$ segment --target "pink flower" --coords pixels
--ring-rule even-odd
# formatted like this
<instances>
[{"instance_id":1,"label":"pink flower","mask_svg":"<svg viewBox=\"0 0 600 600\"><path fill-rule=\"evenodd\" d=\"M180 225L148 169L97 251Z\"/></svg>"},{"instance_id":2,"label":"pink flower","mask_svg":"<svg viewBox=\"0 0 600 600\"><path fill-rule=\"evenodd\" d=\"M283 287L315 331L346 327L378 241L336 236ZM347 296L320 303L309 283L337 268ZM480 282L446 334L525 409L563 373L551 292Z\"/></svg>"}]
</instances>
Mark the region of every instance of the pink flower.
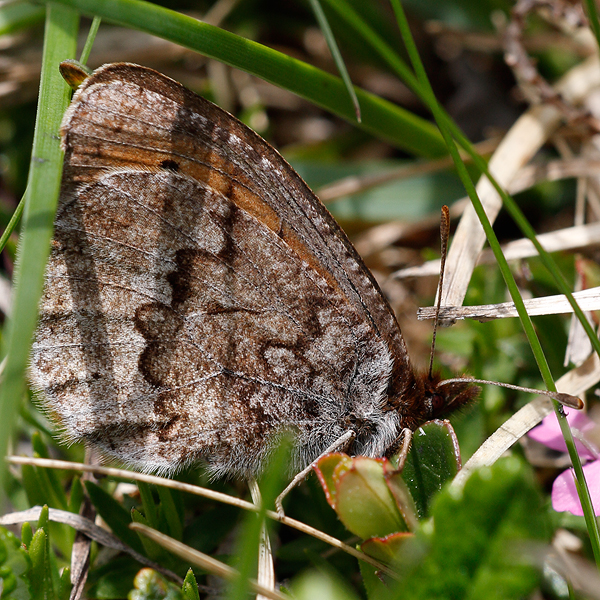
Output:
<instances>
[{"instance_id":1,"label":"pink flower","mask_svg":"<svg viewBox=\"0 0 600 600\"><path fill-rule=\"evenodd\" d=\"M567 511L578 516L583 516L583 512L576 489L574 475L572 469L568 469L559 475L554 482L552 489L552 508L558 512ZM596 516L600 516L600 461L596 460L583 466L583 469L588 486L594 510Z\"/></svg>"},{"instance_id":2,"label":"pink flower","mask_svg":"<svg viewBox=\"0 0 600 600\"><path fill-rule=\"evenodd\" d=\"M527 435L536 441L541 443L554 450L567 453L567 449L560 428L556 415L553 412L543 419L540 425L531 430ZM582 459L593 459L597 457L584 445L577 438L582 436L582 434L596 426L595 422L588 418L584 412L571 409L565 409L568 421L576 441L576 447Z\"/></svg>"},{"instance_id":3,"label":"pink flower","mask_svg":"<svg viewBox=\"0 0 600 600\"><path fill-rule=\"evenodd\" d=\"M585 433L596 426L595 422L589 419L584 412L566 409L567 419L572 430L576 443L576 448L584 464L583 469L592 501L595 515L600 516L600 458L589 445L585 445L579 440L585 437ZM578 516L583 516L583 510L577 492L572 468L568 469L559 475L554 481L551 495L553 508L558 512L566 511ZM544 418L541 424L528 433L528 436L554 450L566 452L566 446L555 414L551 414Z\"/></svg>"}]
</instances>

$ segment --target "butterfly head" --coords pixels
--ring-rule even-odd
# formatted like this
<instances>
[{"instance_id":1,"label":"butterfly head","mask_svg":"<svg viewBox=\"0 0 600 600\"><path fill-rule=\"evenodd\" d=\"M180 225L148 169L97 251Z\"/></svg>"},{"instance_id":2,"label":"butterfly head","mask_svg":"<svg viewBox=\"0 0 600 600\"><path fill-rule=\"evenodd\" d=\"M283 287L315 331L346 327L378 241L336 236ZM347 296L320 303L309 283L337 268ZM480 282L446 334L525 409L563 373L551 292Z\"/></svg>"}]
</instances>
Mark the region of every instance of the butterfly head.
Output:
<instances>
[{"instance_id":1,"label":"butterfly head","mask_svg":"<svg viewBox=\"0 0 600 600\"><path fill-rule=\"evenodd\" d=\"M452 412L468 404L476 398L480 391L480 388L466 381L457 381L445 382L439 373L434 373L423 377L422 381L423 385L423 397L426 421L443 417Z\"/></svg>"},{"instance_id":2,"label":"butterfly head","mask_svg":"<svg viewBox=\"0 0 600 600\"><path fill-rule=\"evenodd\" d=\"M400 427L415 430L426 422L443 417L452 412L466 405L476 398L479 392L479 388L467 381L451 381L447 383L443 380L440 373L418 373L410 373L410 380L402 392L395 397L391 396L389 400L389 407L397 411L400 417Z\"/></svg>"}]
</instances>

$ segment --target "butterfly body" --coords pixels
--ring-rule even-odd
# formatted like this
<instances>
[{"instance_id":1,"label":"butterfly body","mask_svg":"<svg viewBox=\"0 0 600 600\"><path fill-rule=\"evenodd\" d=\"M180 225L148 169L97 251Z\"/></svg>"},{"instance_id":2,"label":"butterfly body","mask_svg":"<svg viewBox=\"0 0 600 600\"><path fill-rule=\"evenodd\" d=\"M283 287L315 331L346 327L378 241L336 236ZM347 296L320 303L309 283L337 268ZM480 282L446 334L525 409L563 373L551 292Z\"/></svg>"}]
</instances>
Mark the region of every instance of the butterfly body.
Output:
<instances>
[{"instance_id":1,"label":"butterfly body","mask_svg":"<svg viewBox=\"0 0 600 600\"><path fill-rule=\"evenodd\" d=\"M99 68L78 90L62 124L65 163L53 244L31 363L32 382L42 393L45 407L56 416L67 440L83 440L126 463L147 471L168 472L203 459L216 475L250 475L260 472L280 432L291 431L295 439L294 470L309 463L349 429L356 431L353 452L370 456L384 456L394 449L404 427L412 429L474 395L466 383L437 388L438 381L414 374L398 324L374 279L336 222L295 172L272 147L230 115L161 74L136 65L114 64Z\"/></svg>"}]
</instances>

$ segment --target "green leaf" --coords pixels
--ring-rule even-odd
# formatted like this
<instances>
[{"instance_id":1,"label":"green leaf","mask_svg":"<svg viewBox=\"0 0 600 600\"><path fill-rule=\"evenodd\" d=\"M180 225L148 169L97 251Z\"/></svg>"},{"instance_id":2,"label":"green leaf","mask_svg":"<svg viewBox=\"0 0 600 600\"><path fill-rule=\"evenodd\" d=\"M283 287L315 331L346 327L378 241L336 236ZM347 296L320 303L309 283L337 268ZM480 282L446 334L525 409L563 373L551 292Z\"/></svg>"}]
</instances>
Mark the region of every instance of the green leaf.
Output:
<instances>
[{"instance_id":1,"label":"green leaf","mask_svg":"<svg viewBox=\"0 0 600 600\"><path fill-rule=\"evenodd\" d=\"M479 470L470 477L461 493L447 486L437 497L431 507L432 521L422 522L414 537L401 547L397 566L405 576L390 598L417 600L435 598L446 598L504 600L527 597L537 584L539 576L532 559L526 556L527 543L547 541L548 530L540 496L535 488L529 467L515 458L506 458L491 467Z\"/></svg>"},{"instance_id":2,"label":"green leaf","mask_svg":"<svg viewBox=\"0 0 600 600\"><path fill-rule=\"evenodd\" d=\"M47 5L41 79L34 138L19 247L13 298L13 310L4 328L1 354L6 357L0 391L0 455L5 456L18 408L26 388L24 375L29 361L30 344L37 321L39 299L41 295L46 261L49 254L53 227L53 220L60 187L62 156L59 139L59 130L62 117L70 98L70 91L55 67L60 61L73 56L77 42L78 14L70 8L52 3ZM5 464L0 464L0 478L4 474Z\"/></svg>"},{"instance_id":3,"label":"green leaf","mask_svg":"<svg viewBox=\"0 0 600 600\"><path fill-rule=\"evenodd\" d=\"M28 2L14 2L5 4L0 7L0 35L13 34L27 27L43 21L45 13L44 7Z\"/></svg>"},{"instance_id":4,"label":"green leaf","mask_svg":"<svg viewBox=\"0 0 600 600\"><path fill-rule=\"evenodd\" d=\"M179 541L182 539L183 529L182 515L180 509L180 502L177 502L176 495L176 491L162 486L158 486L158 493L160 500L160 513L166 522L168 529L167 534Z\"/></svg>"},{"instance_id":5,"label":"green leaf","mask_svg":"<svg viewBox=\"0 0 600 600\"><path fill-rule=\"evenodd\" d=\"M38 474L36 469L30 465L22 465L21 474L21 481L26 493L30 506L43 505L47 502L44 496L41 483L38 478Z\"/></svg>"},{"instance_id":6,"label":"green leaf","mask_svg":"<svg viewBox=\"0 0 600 600\"><path fill-rule=\"evenodd\" d=\"M380 459L371 459L359 456L352 459L352 468L346 471L339 477L336 494L337 498L336 511L340 519L349 530L365 539L373 537L382 537L395 532L407 530L407 526L401 514L384 477L384 465Z\"/></svg>"},{"instance_id":7,"label":"green leaf","mask_svg":"<svg viewBox=\"0 0 600 600\"><path fill-rule=\"evenodd\" d=\"M63 510L67 510L68 502L62 483L55 469L33 467L36 471L38 484L40 488L39 490L44 499L44 504L48 504L49 506ZM33 452L35 457L49 458L48 448L43 442L39 433L35 432L32 437Z\"/></svg>"},{"instance_id":8,"label":"green leaf","mask_svg":"<svg viewBox=\"0 0 600 600\"><path fill-rule=\"evenodd\" d=\"M430 123L390 102L359 88L355 89L361 108L362 123L357 124L353 106L342 80L306 63L255 42L193 18L167 9L153 3L136 0L53 0L76 9L89 16L96 15L108 22L146 32L168 40L256 76L296 94L348 120L355 125L409 152L427 156L438 156L446 154L440 135Z\"/></svg>"},{"instance_id":9,"label":"green leaf","mask_svg":"<svg viewBox=\"0 0 600 600\"><path fill-rule=\"evenodd\" d=\"M400 555L401 549L405 543L413 537L413 534L408 532L397 532L384 537L374 537L367 540L361 544L361 549L370 556L382 562L389 564L397 561Z\"/></svg>"},{"instance_id":10,"label":"green leaf","mask_svg":"<svg viewBox=\"0 0 600 600\"><path fill-rule=\"evenodd\" d=\"M72 480L70 493L67 510L74 513L78 513L82 503L83 499L83 487L80 476L77 476Z\"/></svg>"},{"instance_id":11,"label":"green leaf","mask_svg":"<svg viewBox=\"0 0 600 600\"><path fill-rule=\"evenodd\" d=\"M140 540L144 547L146 556L152 560L157 561L158 557L162 555L163 551L162 547L152 540L144 536L140 536ZM136 509L134 507L131 511L131 518L133 522L140 523L144 525L149 526L147 519Z\"/></svg>"},{"instance_id":12,"label":"green leaf","mask_svg":"<svg viewBox=\"0 0 600 600\"><path fill-rule=\"evenodd\" d=\"M184 594L179 590L177 586L170 582L155 570L148 568L144 568L138 572L134 579L134 583L135 589L128 594L128 600L181 600Z\"/></svg>"},{"instance_id":13,"label":"green leaf","mask_svg":"<svg viewBox=\"0 0 600 600\"><path fill-rule=\"evenodd\" d=\"M392 469L391 464L387 463L384 475L386 483L392 495L406 525L409 530L414 530L417 524L416 507L412 496L404 480L400 471Z\"/></svg>"},{"instance_id":14,"label":"green leaf","mask_svg":"<svg viewBox=\"0 0 600 600\"><path fill-rule=\"evenodd\" d=\"M138 534L129 529L129 523L131 523L131 517L127 510L109 494L99 486L90 481L85 481L84 484L91 501L100 515L111 529L121 540L139 553L144 555L144 549Z\"/></svg>"},{"instance_id":15,"label":"green leaf","mask_svg":"<svg viewBox=\"0 0 600 600\"><path fill-rule=\"evenodd\" d=\"M351 79L344 62L332 31L326 16L318 0L309 0L312 9L318 22L322 32L327 42L330 51L338 70L354 106L357 120L360 122L360 107Z\"/></svg>"},{"instance_id":16,"label":"green leaf","mask_svg":"<svg viewBox=\"0 0 600 600\"><path fill-rule=\"evenodd\" d=\"M229 505L217 504L198 514L186 527L183 541L188 545L200 551L208 554L212 554L230 533L233 524L237 522L240 518L240 510Z\"/></svg>"},{"instance_id":17,"label":"green leaf","mask_svg":"<svg viewBox=\"0 0 600 600\"><path fill-rule=\"evenodd\" d=\"M402 476L415 502L418 518L427 517L429 504L433 495L441 489L444 484L455 476L460 466L460 453L455 433L449 422L436 420L425 424L414 433L411 447L403 469Z\"/></svg>"},{"instance_id":18,"label":"green leaf","mask_svg":"<svg viewBox=\"0 0 600 600\"><path fill-rule=\"evenodd\" d=\"M49 509L48 505L44 505L40 513L37 524L37 528L47 528L49 524Z\"/></svg>"},{"instance_id":19,"label":"green leaf","mask_svg":"<svg viewBox=\"0 0 600 600\"><path fill-rule=\"evenodd\" d=\"M227 600L246 600L249 589L249 579L256 576L256 572L258 561L259 541L266 526L265 515L267 508L273 506L277 495L285 486L287 482L287 468L289 464L292 444L290 438L283 437L275 451L271 456L265 472L258 481L261 497L260 507L257 513L250 512L246 515L236 540L236 567L241 575L228 584Z\"/></svg>"},{"instance_id":20,"label":"green leaf","mask_svg":"<svg viewBox=\"0 0 600 600\"><path fill-rule=\"evenodd\" d=\"M26 522L22 524L21 533L21 537L22 543L27 549L31 543L33 536L33 531L30 522Z\"/></svg>"},{"instance_id":21,"label":"green leaf","mask_svg":"<svg viewBox=\"0 0 600 600\"><path fill-rule=\"evenodd\" d=\"M143 510L147 523L151 528L158 529L158 513L155 500L152 491L152 487L148 484L144 482L137 482L138 488L142 502Z\"/></svg>"},{"instance_id":22,"label":"green leaf","mask_svg":"<svg viewBox=\"0 0 600 600\"><path fill-rule=\"evenodd\" d=\"M10 600L29 600L31 596L28 573L31 567L31 562L28 554L14 534L0 526L0 578L2 582L2 598Z\"/></svg>"},{"instance_id":23,"label":"green leaf","mask_svg":"<svg viewBox=\"0 0 600 600\"><path fill-rule=\"evenodd\" d=\"M36 505L49 506L63 510L68 510L68 503L57 470L23 465L22 472L22 480L30 505ZM64 524L45 522L37 527L45 527L46 531L52 535L53 542L64 556L69 556L75 535L74 529ZM38 435L34 445L35 454L44 456L47 452Z\"/></svg>"},{"instance_id":24,"label":"green leaf","mask_svg":"<svg viewBox=\"0 0 600 600\"><path fill-rule=\"evenodd\" d=\"M140 569L139 563L129 556L120 555L115 559L91 571L88 580L89 585L88 592L88 598L117 599L126 598L128 594L134 586L133 582L136 575Z\"/></svg>"},{"instance_id":25,"label":"green leaf","mask_svg":"<svg viewBox=\"0 0 600 600\"><path fill-rule=\"evenodd\" d=\"M32 600L44 600L55 597L54 589L52 579L49 553L50 553L48 536L44 528L39 528L34 535L29 548L29 555L32 565L30 573L30 584Z\"/></svg>"},{"instance_id":26,"label":"green leaf","mask_svg":"<svg viewBox=\"0 0 600 600\"><path fill-rule=\"evenodd\" d=\"M347 455L343 453L331 453L318 460L314 469L325 493L327 501L335 511L337 503L337 486L341 472L349 470L352 466L352 459Z\"/></svg>"},{"instance_id":27,"label":"green leaf","mask_svg":"<svg viewBox=\"0 0 600 600\"><path fill-rule=\"evenodd\" d=\"M347 583L331 574L318 571L310 571L301 575L294 580L291 586L293 597L297 600L314 600L318 599L329 600L357 600L359 599Z\"/></svg>"},{"instance_id":28,"label":"green leaf","mask_svg":"<svg viewBox=\"0 0 600 600\"><path fill-rule=\"evenodd\" d=\"M60 575L59 586L59 590L58 600L69 600L71 594L72 584L71 586L70 575L71 572L69 567L65 567L62 571Z\"/></svg>"},{"instance_id":29,"label":"green leaf","mask_svg":"<svg viewBox=\"0 0 600 600\"><path fill-rule=\"evenodd\" d=\"M382 598L386 598L389 593L389 588L382 578L381 573L377 570L372 565L368 564L363 561L359 561L359 566L363 584L369 600L381 600Z\"/></svg>"},{"instance_id":30,"label":"green leaf","mask_svg":"<svg viewBox=\"0 0 600 600\"><path fill-rule=\"evenodd\" d=\"M185 577L184 582L182 586L182 591L184 600L200 600L199 592L197 583L192 569L190 568L187 573Z\"/></svg>"}]
</instances>

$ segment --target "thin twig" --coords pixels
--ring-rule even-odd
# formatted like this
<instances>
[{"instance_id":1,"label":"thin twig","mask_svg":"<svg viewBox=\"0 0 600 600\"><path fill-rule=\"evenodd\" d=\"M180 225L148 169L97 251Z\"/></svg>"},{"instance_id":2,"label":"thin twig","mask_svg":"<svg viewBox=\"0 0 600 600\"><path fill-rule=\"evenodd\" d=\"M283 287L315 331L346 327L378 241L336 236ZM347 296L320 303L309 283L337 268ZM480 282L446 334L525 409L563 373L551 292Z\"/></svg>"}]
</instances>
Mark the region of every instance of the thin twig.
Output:
<instances>
[{"instance_id":1,"label":"thin twig","mask_svg":"<svg viewBox=\"0 0 600 600\"><path fill-rule=\"evenodd\" d=\"M103 467L65 461L50 459L14 456L10 456L5 459L12 464L24 464L42 467L76 471L91 472L117 478L133 480L175 489L195 495L202 496L219 502L254 512L258 510L254 504L225 494L197 486L146 474L109 467ZM265 514L269 518L307 534L347 553L362 561L371 565L393 578L398 579L398 574L385 565L362 552L323 532L301 522L286 516L279 516L278 512L267 510Z\"/></svg>"}]
</instances>

